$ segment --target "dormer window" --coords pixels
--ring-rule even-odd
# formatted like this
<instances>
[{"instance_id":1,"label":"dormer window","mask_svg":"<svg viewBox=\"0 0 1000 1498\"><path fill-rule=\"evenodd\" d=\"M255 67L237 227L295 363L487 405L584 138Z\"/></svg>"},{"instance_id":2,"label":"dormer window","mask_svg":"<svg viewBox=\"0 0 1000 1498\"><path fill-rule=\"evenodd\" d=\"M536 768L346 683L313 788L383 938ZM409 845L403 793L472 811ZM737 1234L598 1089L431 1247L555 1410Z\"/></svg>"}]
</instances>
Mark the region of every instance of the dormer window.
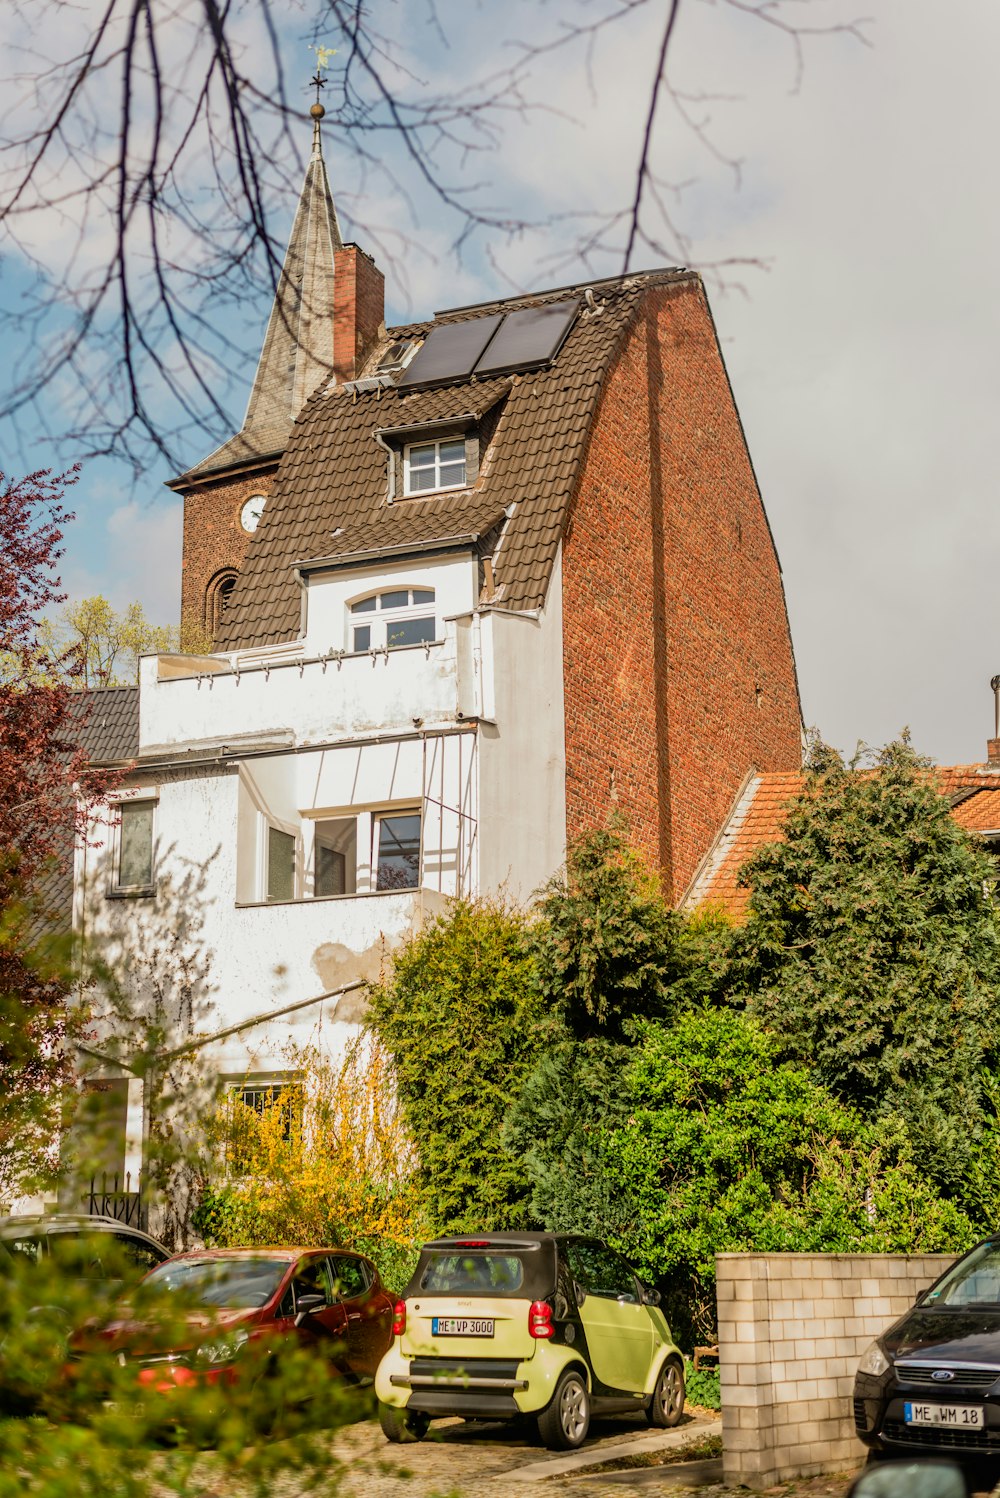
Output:
<instances>
[{"instance_id":1,"label":"dormer window","mask_svg":"<svg viewBox=\"0 0 1000 1498\"><path fill-rule=\"evenodd\" d=\"M404 494L411 495L464 486L467 474L465 437L453 437L435 441L411 444L406 447L404 455Z\"/></svg>"},{"instance_id":2,"label":"dormer window","mask_svg":"<svg viewBox=\"0 0 1000 1498\"><path fill-rule=\"evenodd\" d=\"M391 649L431 642L437 638L433 588L396 588L376 593L349 605L349 651L358 652L374 649Z\"/></svg>"}]
</instances>

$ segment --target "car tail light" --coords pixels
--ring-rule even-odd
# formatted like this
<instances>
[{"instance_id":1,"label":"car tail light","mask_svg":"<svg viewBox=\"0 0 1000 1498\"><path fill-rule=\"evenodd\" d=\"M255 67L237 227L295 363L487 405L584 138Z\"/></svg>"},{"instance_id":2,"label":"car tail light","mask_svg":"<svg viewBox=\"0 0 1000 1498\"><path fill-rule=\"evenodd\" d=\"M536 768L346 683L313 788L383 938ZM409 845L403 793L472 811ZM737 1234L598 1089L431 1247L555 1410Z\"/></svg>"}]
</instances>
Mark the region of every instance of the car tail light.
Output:
<instances>
[{"instance_id":1,"label":"car tail light","mask_svg":"<svg viewBox=\"0 0 1000 1498\"><path fill-rule=\"evenodd\" d=\"M545 1301L534 1301L529 1310L528 1327L529 1333L533 1338L540 1339L551 1338L554 1334L554 1328L552 1323L553 1311L551 1306Z\"/></svg>"},{"instance_id":2,"label":"car tail light","mask_svg":"<svg viewBox=\"0 0 1000 1498\"><path fill-rule=\"evenodd\" d=\"M404 1300L400 1299L395 1304L393 1317L392 1332L394 1336L400 1336L404 1334L406 1329L406 1305Z\"/></svg>"}]
</instances>

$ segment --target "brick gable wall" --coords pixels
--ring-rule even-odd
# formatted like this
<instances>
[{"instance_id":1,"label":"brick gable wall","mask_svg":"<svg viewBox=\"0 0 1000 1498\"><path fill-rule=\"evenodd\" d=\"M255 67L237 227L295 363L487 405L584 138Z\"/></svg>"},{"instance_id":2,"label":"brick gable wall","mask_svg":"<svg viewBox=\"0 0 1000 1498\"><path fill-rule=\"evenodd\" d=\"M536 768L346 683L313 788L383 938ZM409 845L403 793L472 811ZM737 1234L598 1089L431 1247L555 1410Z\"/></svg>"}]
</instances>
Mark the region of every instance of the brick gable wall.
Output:
<instances>
[{"instance_id":1,"label":"brick gable wall","mask_svg":"<svg viewBox=\"0 0 1000 1498\"><path fill-rule=\"evenodd\" d=\"M564 540L564 682L566 706L567 834L571 838L618 809L674 899L679 898L720 826L747 769L792 770L800 764L800 714L795 672L779 568L702 286L695 279L651 290L607 378Z\"/></svg>"},{"instance_id":2,"label":"brick gable wall","mask_svg":"<svg viewBox=\"0 0 1000 1498\"><path fill-rule=\"evenodd\" d=\"M242 476L203 486L184 495L181 624L199 630L212 627L206 611L206 601L214 578L225 569L241 570L251 537L240 525L240 511L246 500L256 493L269 494L276 469L272 466L249 476Z\"/></svg>"}]
</instances>

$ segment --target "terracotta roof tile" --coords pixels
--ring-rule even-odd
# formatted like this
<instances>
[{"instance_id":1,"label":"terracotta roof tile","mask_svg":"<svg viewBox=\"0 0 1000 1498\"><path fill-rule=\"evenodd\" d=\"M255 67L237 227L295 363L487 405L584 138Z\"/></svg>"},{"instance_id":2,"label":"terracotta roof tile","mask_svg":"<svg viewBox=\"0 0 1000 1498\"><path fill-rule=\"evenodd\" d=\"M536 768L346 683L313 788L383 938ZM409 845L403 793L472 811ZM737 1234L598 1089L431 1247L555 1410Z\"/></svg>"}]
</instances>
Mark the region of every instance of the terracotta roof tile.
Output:
<instances>
[{"instance_id":1,"label":"terracotta roof tile","mask_svg":"<svg viewBox=\"0 0 1000 1498\"><path fill-rule=\"evenodd\" d=\"M597 288L598 314L584 306L553 363L547 368L484 381L469 380L427 390L331 388L312 397L295 424L271 494L230 601L219 643L222 649L257 647L296 638L300 624L299 590L291 568L303 559L344 557L378 547L425 544L451 536L503 534L495 565L496 600L505 608L541 608L604 378L648 285L681 277L681 271L628 278ZM387 503L387 455L375 440L375 430L416 425L470 413L496 421L487 459L473 488L425 500L410 497ZM434 322L390 329L368 364L373 369L389 343L426 332L433 325L481 316L492 310L565 300L566 291L438 315Z\"/></svg>"},{"instance_id":2,"label":"terracotta roof tile","mask_svg":"<svg viewBox=\"0 0 1000 1498\"><path fill-rule=\"evenodd\" d=\"M762 846L780 840L787 810L801 790L805 780L804 772L751 775L739 794L728 819L697 873L681 904L689 910L701 905L721 907L730 918L738 921L744 916L750 891L738 883L739 871L747 859Z\"/></svg>"},{"instance_id":3,"label":"terracotta roof tile","mask_svg":"<svg viewBox=\"0 0 1000 1498\"><path fill-rule=\"evenodd\" d=\"M752 775L739 793L725 825L696 874L681 903L686 910L705 905L720 908L733 920L740 921L746 913L750 891L738 883L739 870L751 855L767 844L781 840L785 812L805 784L805 772ZM937 767L932 771L942 794L955 799L952 813L958 823L970 831L985 833L1000 829L1000 773L986 765Z\"/></svg>"}]
</instances>

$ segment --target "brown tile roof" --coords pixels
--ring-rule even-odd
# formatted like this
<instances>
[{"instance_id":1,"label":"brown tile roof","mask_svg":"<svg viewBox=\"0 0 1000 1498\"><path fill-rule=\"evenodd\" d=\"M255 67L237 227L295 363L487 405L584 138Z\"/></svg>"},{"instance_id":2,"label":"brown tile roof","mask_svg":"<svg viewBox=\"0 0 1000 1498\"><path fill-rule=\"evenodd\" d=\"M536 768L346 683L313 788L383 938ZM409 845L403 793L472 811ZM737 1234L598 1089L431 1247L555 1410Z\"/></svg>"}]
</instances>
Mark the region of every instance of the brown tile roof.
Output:
<instances>
[{"instance_id":1,"label":"brown tile roof","mask_svg":"<svg viewBox=\"0 0 1000 1498\"><path fill-rule=\"evenodd\" d=\"M737 883L740 869L750 856L766 844L781 840L785 813L805 784L805 772L750 775L734 802L729 818L703 861L681 903L687 910L702 905L720 907L730 918L739 921L745 914L751 891ZM932 771L942 794L953 799L952 815L966 830L984 833L1000 829L1000 774L986 765L937 767Z\"/></svg>"},{"instance_id":2,"label":"brown tile roof","mask_svg":"<svg viewBox=\"0 0 1000 1498\"><path fill-rule=\"evenodd\" d=\"M452 536L490 536L503 521L502 542L495 560L495 603L514 609L541 608L605 375L649 284L688 277L686 272L668 271L632 277L596 287L597 313L584 306L550 367L485 381L467 380L428 390L329 388L313 397L298 418L260 525L251 542L228 609L218 645L224 649L256 647L296 638L300 620L299 590L291 569L297 561L343 556L376 548L425 544ZM387 455L374 439L376 430L489 412L495 431L473 488L428 499L406 498L387 504ZM579 295L579 288L441 314L432 322L391 329L368 363L374 369L385 348L402 337L426 334L432 326Z\"/></svg>"},{"instance_id":3,"label":"brown tile roof","mask_svg":"<svg viewBox=\"0 0 1000 1498\"><path fill-rule=\"evenodd\" d=\"M72 735L73 741L84 750L92 764L120 764L135 759L139 751L139 687L99 687L73 695L71 706L76 725Z\"/></svg>"}]
</instances>

